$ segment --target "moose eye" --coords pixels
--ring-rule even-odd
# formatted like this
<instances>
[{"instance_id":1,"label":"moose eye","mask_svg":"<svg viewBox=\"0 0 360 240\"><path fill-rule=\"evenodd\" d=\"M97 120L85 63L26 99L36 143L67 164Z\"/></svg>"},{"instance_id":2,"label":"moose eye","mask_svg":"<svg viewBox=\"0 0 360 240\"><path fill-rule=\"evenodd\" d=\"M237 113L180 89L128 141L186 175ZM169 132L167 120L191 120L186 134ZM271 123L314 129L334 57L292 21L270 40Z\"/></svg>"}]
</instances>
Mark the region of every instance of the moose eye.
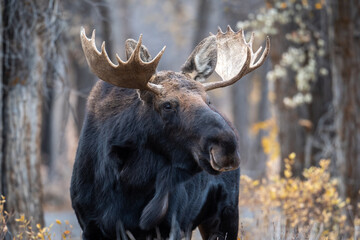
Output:
<instances>
[{"instance_id":1,"label":"moose eye","mask_svg":"<svg viewBox=\"0 0 360 240\"><path fill-rule=\"evenodd\" d=\"M207 104L210 105L211 105L211 102L209 97L207 97L206 100Z\"/></svg>"},{"instance_id":2,"label":"moose eye","mask_svg":"<svg viewBox=\"0 0 360 240\"><path fill-rule=\"evenodd\" d=\"M165 104L164 102L162 106L165 111L169 111L172 110L172 106L170 102L165 102Z\"/></svg>"}]
</instances>

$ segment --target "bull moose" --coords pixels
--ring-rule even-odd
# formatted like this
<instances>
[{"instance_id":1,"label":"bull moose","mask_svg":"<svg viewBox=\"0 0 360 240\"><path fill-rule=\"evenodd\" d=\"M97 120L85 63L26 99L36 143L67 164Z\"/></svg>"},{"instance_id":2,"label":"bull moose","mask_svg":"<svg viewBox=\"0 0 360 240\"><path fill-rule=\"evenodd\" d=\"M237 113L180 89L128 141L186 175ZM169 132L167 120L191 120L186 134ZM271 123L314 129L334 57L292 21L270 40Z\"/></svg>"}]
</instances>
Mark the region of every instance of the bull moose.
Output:
<instances>
[{"instance_id":1,"label":"bull moose","mask_svg":"<svg viewBox=\"0 0 360 240\"><path fill-rule=\"evenodd\" d=\"M82 27L80 35L82 46L88 64L92 72L100 79L93 88L88 99L86 116L79 141L71 182L71 195L72 205L83 232L82 239L125 239L131 234L136 239L169 238L173 239L190 238L192 230L198 227L203 239L236 239L238 230L239 163L240 159L236 132L229 121L213 107L206 92L210 90L233 84L246 74L261 66L269 53L270 41L267 37L265 51L260 48L254 54L252 45L255 37L247 41L242 30L235 32L229 27L224 34L220 28L216 35L211 35L200 42L183 66L181 72L167 71L155 71L165 48L163 48L153 59L142 42L142 35L138 41L130 39L125 42L127 61L122 61L116 54L117 65L108 58L104 42L99 52L95 46L95 29L90 40ZM209 82L204 82L215 71L222 80Z\"/></svg>"}]
</instances>

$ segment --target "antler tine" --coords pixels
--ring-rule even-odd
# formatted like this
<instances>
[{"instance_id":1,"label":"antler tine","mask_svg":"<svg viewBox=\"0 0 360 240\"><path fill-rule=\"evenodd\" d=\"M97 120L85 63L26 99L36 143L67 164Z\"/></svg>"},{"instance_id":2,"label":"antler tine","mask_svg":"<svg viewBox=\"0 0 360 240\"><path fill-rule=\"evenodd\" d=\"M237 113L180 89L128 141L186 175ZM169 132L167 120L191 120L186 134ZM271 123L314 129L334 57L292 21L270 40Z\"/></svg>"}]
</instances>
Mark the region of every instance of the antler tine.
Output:
<instances>
[{"instance_id":1,"label":"antler tine","mask_svg":"<svg viewBox=\"0 0 360 240\"><path fill-rule=\"evenodd\" d=\"M252 71L261 66L264 62L270 51L270 39L267 35L266 40L266 45L265 49L262 54L258 61L251 66L251 71ZM261 46L255 54L254 53L255 57L254 61L255 60L262 49L262 47Z\"/></svg>"},{"instance_id":2,"label":"antler tine","mask_svg":"<svg viewBox=\"0 0 360 240\"><path fill-rule=\"evenodd\" d=\"M250 48L252 49L254 40L254 34L255 36L254 32L252 32L250 38L250 39L248 43ZM243 31L243 35L245 39L245 35Z\"/></svg>"},{"instance_id":3,"label":"antler tine","mask_svg":"<svg viewBox=\"0 0 360 240\"><path fill-rule=\"evenodd\" d=\"M235 33L229 24L228 26L227 24L227 32L225 32L230 34L232 33Z\"/></svg>"},{"instance_id":4,"label":"antler tine","mask_svg":"<svg viewBox=\"0 0 360 240\"><path fill-rule=\"evenodd\" d=\"M252 50L251 52L252 56L252 59L249 69L253 69L254 67L258 68L257 67L261 66L262 62L260 59L255 63L255 62L262 50L262 46L261 45L255 53L254 54ZM242 36L244 40L244 42L246 42L251 50L253 49L254 35L256 35L252 31L249 42L246 41L246 40L244 32L242 30ZM267 35L266 42L266 48L262 55L261 60L264 60L268 53L269 53L270 43L269 37Z\"/></svg>"},{"instance_id":5,"label":"antler tine","mask_svg":"<svg viewBox=\"0 0 360 240\"><path fill-rule=\"evenodd\" d=\"M217 64L215 70L221 78L221 81L206 83L203 84L206 91L230 85L236 82L244 76L259 67L263 64L270 50L270 40L268 36L266 39L266 47L258 61L257 59L262 50L261 46L254 54L253 50L254 34L252 33L249 41L246 41L244 32L241 28L238 32L234 32L229 25L226 32L224 34L220 29L217 34L216 37L218 51L217 52Z\"/></svg>"},{"instance_id":6,"label":"antler tine","mask_svg":"<svg viewBox=\"0 0 360 240\"><path fill-rule=\"evenodd\" d=\"M141 60L140 55L140 51L142 43L142 34L140 34L139 39L133 52L127 62L134 61L136 61L140 63L140 64L145 63Z\"/></svg>"},{"instance_id":7,"label":"antler tine","mask_svg":"<svg viewBox=\"0 0 360 240\"><path fill-rule=\"evenodd\" d=\"M156 94L161 94L162 86L150 82L154 77L156 72L156 68L165 49L164 47L153 60L149 62L142 61L140 57L140 51L142 40L142 35L140 35L139 40L132 54L126 62L122 61L116 53L117 66L109 58L105 48L105 42L102 43L101 52L98 51L95 42L95 30L93 31L91 39L87 38L84 28L81 28L81 34L80 32L82 46L85 54L86 59L91 70L97 77L116 86L127 88L146 90L150 90Z\"/></svg>"},{"instance_id":8,"label":"antler tine","mask_svg":"<svg viewBox=\"0 0 360 240\"><path fill-rule=\"evenodd\" d=\"M246 42L248 46L251 50L253 49L254 37L255 36L254 32L252 32L250 38L248 42L247 43L244 31L242 31L242 35L244 42ZM258 50L257 50L254 54L252 50L251 53L252 56L251 57L252 60L249 67L251 68L254 64L254 63L258 57L258 55L261 53L262 47L261 45Z\"/></svg>"},{"instance_id":9,"label":"antler tine","mask_svg":"<svg viewBox=\"0 0 360 240\"><path fill-rule=\"evenodd\" d=\"M222 32L222 30L220 26L218 26L218 35L219 33L224 34L224 32Z\"/></svg>"},{"instance_id":10,"label":"antler tine","mask_svg":"<svg viewBox=\"0 0 360 240\"><path fill-rule=\"evenodd\" d=\"M166 48L166 46L164 46L160 52L150 61L149 62L145 62L141 59L140 54L141 47L142 43L142 34L140 34L140 36L135 48L133 52L126 63L132 61L136 61L140 64L145 66L146 65L153 65L157 66ZM116 57L123 63L124 63L118 56L116 53Z\"/></svg>"},{"instance_id":11,"label":"antler tine","mask_svg":"<svg viewBox=\"0 0 360 240\"><path fill-rule=\"evenodd\" d=\"M153 60L147 63L144 64L155 64L157 66L166 48L166 46L164 46L160 52L155 56Z\"/></svg>"},{"instance_id":12,"label":"antler tine","mask_svg":"<svg viewBox=\"0 0 360 240\"><path fill-rule=\"evenodd\" d=\"M254 58L254 62L258 57L258 56L261 52L262 50L262 46L260 46L258 50L253 54Z\"/></svg>"}]
</instances>

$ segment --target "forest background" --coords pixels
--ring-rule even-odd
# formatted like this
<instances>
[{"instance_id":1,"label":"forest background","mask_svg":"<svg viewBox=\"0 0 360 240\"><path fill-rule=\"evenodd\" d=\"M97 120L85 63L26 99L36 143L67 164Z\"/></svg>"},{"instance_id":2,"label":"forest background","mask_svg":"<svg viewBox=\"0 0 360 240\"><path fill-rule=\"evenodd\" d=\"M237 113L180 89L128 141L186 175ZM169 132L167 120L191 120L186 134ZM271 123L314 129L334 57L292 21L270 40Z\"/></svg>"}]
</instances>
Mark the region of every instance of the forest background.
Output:
<instances>
[{"instance_id":1,"label":"forest background","mask_svg":"<svg viewBox=\"0 0 360 240\"><path fill-rule=\"evenodd\" d=\"M240 239L360 239L360 18L360 2L356 0L256 0L248 1L226 0L81 0L77 1L59 0L2 0L0 4L0 192L4 197L0 202L0 238L10 229L14 236L50 236L52 231L45 227L44 215L59 218L61 212L72 212L69 197L70 178L79 135L84 117L87 96L97 79L90 73L80 46L79 30L82 25L89 31L97 29L97 39L106 40L108 53L113 58L116 52L124 59L124 41L129 38L137 39L142 32L144 43L154 55L166 44L167 48L159 66L160 70L179 70L194 47L211 32L216 33L218 25L224 30L228 24L235 30L242 28L249 34L254 31L256 36L255 49L264 43L265 36L271 36L271 54L263 66L231 87L213 91L211 95L214 103L234 124L239 133L239 142L242 155L240 200L241 220L239 235ZM62 238L76 238L79 234L69 227L74 224L57 219L56 224L60 226Z\"/></svg>"}]
</instances>

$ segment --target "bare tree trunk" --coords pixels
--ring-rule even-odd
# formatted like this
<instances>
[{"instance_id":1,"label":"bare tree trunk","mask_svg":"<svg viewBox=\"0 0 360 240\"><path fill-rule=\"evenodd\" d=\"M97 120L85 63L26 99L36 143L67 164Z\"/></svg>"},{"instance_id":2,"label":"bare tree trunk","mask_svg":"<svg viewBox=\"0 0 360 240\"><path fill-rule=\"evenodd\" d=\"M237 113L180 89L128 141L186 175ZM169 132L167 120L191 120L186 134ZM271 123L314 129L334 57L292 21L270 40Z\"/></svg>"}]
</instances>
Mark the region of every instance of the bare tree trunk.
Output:
<instances>
[{"instance_id":1,"label":"bare tree trunk","mask_svg":"<svg viewBox=\"0 0 360 240\"><path fill-rule=\"evenodd\" d=\"M16 212L16 218L20 213L32 218L34 223L39 223L43 225L42 196L42 189L40 173L40 135L41 113L40 83L38 81L39 74L34 67L34 71L30 71L27 79L21 79L25 84L17 83L9 87L5 97L4 106L4 126L5 134L4 139L5 145L4 149L5 171L5 180L7 203L7 209ZM16 81L17 75L10 74L6 76L11 82ZM19 229L14 229L15 233ZM28 46L35 47L29 44Z\"/></svg>"},{"instance_id":2,"label":"bare tree trunk","mask_svg":"<svg viewBox=\"0 0 360 240\"><path fill-rule=\"evenodd\" d=\"M290 153L294 152L297 156L297 160L294 165L292 170L295 176L300 176L305 166L305 156L306 134L305 129L299 125L299 121L301 118L298 109L290 109L286 107L283 101L285 97L289 96L289 92L296 92L295 82L290 79L280 79L275 82L275 88L276 98L274 103L276 112L275 116L276 115L279 132L280 153L281 161L281 167L280 171L282 175L283 174L285 167L283 159L287 158ZM272 42L276 41L274 37ZM303 109L303 106L298 107Z\"/></svg>"},{"instance_id":3,"label":"bare tree trunk","mask_svg":"<svg viewBox=\"0 0 360 240\"><path fill-rule=\"evenodd\" d=\"M282 160L287 157L290 153L295 152L297 155L297 160L293 170L296 176L300 176L303 168L304 168L304 159L305 133L304 129L298 124L300 118L298 109L290 109L284 105L283 99L289 95L293 95L297 92L294 78L294 74L283 79L277 79L274 84L274 90L276 98L274 104L276 114L275 114L279 131L280 154L281 162L281 174L284 170L284 163ZM272 37L272 43L270 55L273 64L279 64L281 60L281 55L289 48L289 42L283 37L286 32L290 32L295 26L289 25L287 26L278 26L278 34Z\"/></svg>"},{"instance_id":4,"label":"bare tree trunk","mask_svg":"<svg viewBox=\"0 0 360 240\"><path fill-rule=\"evenodd\" d=\"M5 36L7 50L14 49L23 56L13 65L4 64L4 74L7 90L4 95L3 109L4 119L4 159L3 157L5 175L4 184L5 188L4 192L7 198L7 209L11 212L15 212L15 217L19 217L19 214L24 214L28 217L32 217L34 223L39 223L43 225L42 196L42 187L40 173L40 136L41 114L41 63L38 58L41 50L37 45L38 38L31 32L27 37L27 42L21 42L25 39L17 39L14 34L6 31ZM11 228L15 234L18 230L10 223ZM19 46L30 48L29 52L25 49L17 48ZM20 21L12 25L25 23ZM26 74L18 74L23 70ZM4 53L9 54L6 50ZM5 8L6 10L13 11Z\"/></svg>"},{"instance_id":5,"label":"bare tree trunk","mask_svg":"<svg viewBox=\"0 0 360 240\"><path fill-rule=\"evenodd\" d=\"M5 175L4 169L3 152L3 100L3 80L4 82L3 75L3 66L2 62L3 56L3 36L4 26L3 22L4 6L4 2L0 1L0 30L0 82L0 195L5 193L4 192L3 193L4 189L3 183L4 183L3 179Z\"/></svg>"},{"instance_id":6,"label":"bare tree trunk","mask_svg":"<svg viewBox=\"0 0 360 240\"><path fill-rule=\"evenodd\" d=\"M1 160L2 172L2 185L1 193L5 195L7 199L6 205L7 211L14 214L16 219L23 213L27 219L32 219L32 225L35 229L35 224L39 223L43 226L42 189L40 170L41 158L40 149L42 116L43 90L44 78L46 74L45 58L50 45L44 41L53 33L48 24L55 20L53 13L57 1L34 0L25 4L21 1L5 0L2 18L5 27L2 37L2 49L1 64L3 68L2 75L3 89L1 87L3 104L1 111L3 123L3 141L2 146L3 156ZM10 230L16 235L20 229L14 223L14 217L9 223Z\"/></svg>"},{"instance_id":7,"label":"bare tree trunk","mask_svg":"<svg viewBox=\"0 0 360 240\"><path fill-rule=\"evenodd\" d=\"M331 39L333 44L330 48L332 52L333 91L334 97L333 101L335 110L336 144L336 149L337 165L340 177L340 191L343 197L349 198L351 201L352 211L348 214L352 220L359 211L357 204L360 200L359 194L360 186L360 88L360 40L359 36L360 22L360 2L356 0L343 1L339 0L333 0L330 5L332 20L330 30L332 34Z\"/></svg>"}]
</instances>

